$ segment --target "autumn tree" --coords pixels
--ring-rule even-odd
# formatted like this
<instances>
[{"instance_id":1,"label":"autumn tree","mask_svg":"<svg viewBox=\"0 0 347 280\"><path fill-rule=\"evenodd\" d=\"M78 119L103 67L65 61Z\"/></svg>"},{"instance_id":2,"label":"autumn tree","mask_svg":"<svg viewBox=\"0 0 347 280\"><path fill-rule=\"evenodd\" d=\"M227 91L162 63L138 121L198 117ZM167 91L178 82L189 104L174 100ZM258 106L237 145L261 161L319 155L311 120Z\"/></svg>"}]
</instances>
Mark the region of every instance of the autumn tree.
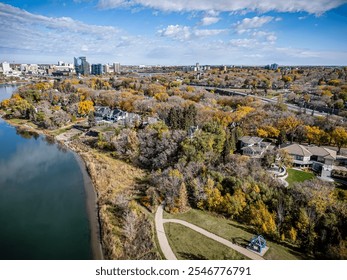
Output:
<instances>
[{"instance_id":1,"label":"autumn tree","mask_svg":"<svg viewBox=\"0 0 347 280\"><path fill-rule=\"evenodd\" d=\"M294 116L290 115L290 116L283 118L279 119L278 124L278 126L281 132L284 132L287 136L288 134L292 143L297 129L302 122Z\"/></svg>"},{"instance_id":2,"label":"autumn tree","mask_svg":"<svg viewBox=\"0 0 347 280\"><path fill-rule=\"evenodd\" d=\"M336 153L340 154L341 147L347 145L347 131L344 127L338 126L332 132L332 138L337 146L338 148L338 152Z\"/></svg>"},{"instance_id":3,"label":"autumn tree","mask_svg":"<svg viewBox=\"0 0 347 280\"><path fill-rule=\"evenodd\" d=\"M327 135L323 130L316 126L312 126L306 125L305 128L307 140L308 140L309 144L313 143L319 145L321 145L327 136Z\"/></svg>"},{"instance_id":4,"label":"autumn tree","mask_svg":"<svg viewBox=\"0 0 347 280\"><path fill-rule=\"evenodd\" d=\"M90 112L94 111L94 109L93 102L90 100L86 100L84 101L80 101L78 104L78 112L81 116L85 116L89 114Z\"/></svg>"},{"instance_id":5,"label":"autumn tree","mask_svg":"<svg viewBox=\"0 0 347 280\"><path fill-rule=\"evenodd\" d=\"M273 236L276 234L277 226L276 228L275 218L275 214L270 212L262 201L257 201L255 204L250 206L250 223L255 226L258 230L264 234Z\"/></svg>"}]
</instances>

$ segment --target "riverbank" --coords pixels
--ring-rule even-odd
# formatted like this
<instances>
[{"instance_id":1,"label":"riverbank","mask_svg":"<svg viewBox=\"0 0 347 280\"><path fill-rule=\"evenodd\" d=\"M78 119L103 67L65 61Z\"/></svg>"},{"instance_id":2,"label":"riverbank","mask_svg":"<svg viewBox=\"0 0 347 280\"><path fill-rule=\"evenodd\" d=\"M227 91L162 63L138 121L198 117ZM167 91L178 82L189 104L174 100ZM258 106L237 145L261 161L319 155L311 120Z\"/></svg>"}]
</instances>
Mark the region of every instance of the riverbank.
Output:
<instances>
[{"instance_id":1,"label":"riverbank","mask_svg":"<svg viewBox=\"0 0 347 280\"><path fill-rule=\"evenodd\" d=\"M90 221L91 239L91 245L94 259L124 259L123 245L124 241L122 211L118 209L119 203L122 204L133 199L135 185L145 177L146 173L142 170L129 164L115 158L109 153L95 149L90 144L86 144L90 138L80 131L71 126L56 130L41 130L34 124L26 120L10 119L6 122L22 131L32 133L36 133L53 139L68 149L74 152L83 174L86 196L86 205Z\"/></svg>"},{"instance_id":2,"label":"riverbank","mask_svg":"<svg viewBox=\"0 0 347 280\"><path fill-rule=\"evenodd\" d=\"M93 259L100 260L104 259L103 254L101 239L101 232L98 202L96 189L93 184L92 180L89 175L87 171L87 166L85 161L83 157L79 154L77 150L70 146L67 142L59 140L57 142L73 152L75 158L79 166L83 176L84 188L86 196L86 208L90 226L91 247ZM33 133L47 137L56 138L50 131L42 130L38 129L34 124L26 122L24 123L18 122L18 120L4 119L8 124L18 129L29 133Z\"/></svg>"},{"instance_id":3,"label":"riverbank","mask_svg":"<svg viewBox=\"0 0 347 280\"><path fill-rule=\"evenodd\" d=\"M89 177L84 160L75 152L73 152L76 160L78 163L81 171L83 175L84 186L86 194L86 206L90 224L91 244L92 254L94 260L104 260L101 242L101 230L99 214L99 209L97 201L97 194L94 187L90 177Z\"/></svg>"}]
</instances>

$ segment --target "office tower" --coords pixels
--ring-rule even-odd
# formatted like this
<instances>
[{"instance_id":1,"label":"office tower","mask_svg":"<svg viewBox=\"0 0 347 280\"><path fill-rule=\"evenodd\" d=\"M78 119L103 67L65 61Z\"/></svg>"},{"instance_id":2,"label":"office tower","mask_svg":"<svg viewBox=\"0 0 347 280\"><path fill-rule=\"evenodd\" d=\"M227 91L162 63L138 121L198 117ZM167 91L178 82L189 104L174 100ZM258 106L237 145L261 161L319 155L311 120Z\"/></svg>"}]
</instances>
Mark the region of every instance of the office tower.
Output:
<instances>
[{"instance_id":1,"label":"office tower","mask_svg":"<svg viewBox=\"0 0 347 280\"><path fill-rule=\"evenodd\" d=\"M94 75L102 75L103 73L103 65L101 64L92 64L91 67L91 74Z\"/></svg>"},{"instance_id":2,"label":"office tower","mask_svg":"<svg viewBox=\"0 0 347 280\"><path fill-rule=\"evenodd\" d=\"M74 65L76 73L77 74L85 75L89 75L90 73L90 64L86 61L86 57L80 57L78 58L74 58Z\"/></svg>"}]
</instances>

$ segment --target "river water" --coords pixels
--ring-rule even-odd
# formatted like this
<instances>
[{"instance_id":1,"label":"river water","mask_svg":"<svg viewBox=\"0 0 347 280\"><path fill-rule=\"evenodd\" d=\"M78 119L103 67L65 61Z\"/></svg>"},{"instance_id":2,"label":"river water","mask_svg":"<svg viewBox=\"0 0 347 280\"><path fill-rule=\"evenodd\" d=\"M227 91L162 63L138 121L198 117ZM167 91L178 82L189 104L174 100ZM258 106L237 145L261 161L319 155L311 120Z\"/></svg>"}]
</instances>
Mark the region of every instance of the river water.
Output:
<instances>
[{"instance_id":1,"label":"river water","mask_svg":"<svg viewBox=\"0 0 347 280\"><path fill-rule=\"evenodd\" d=\"M73 153L64 149L41 136L20 133L15 129L0 119L0 259L40 259L44 260L49 259L91 259L92 257L90 225L86 205L86 195L83 174ZM0 85L0 101L10 96L16 87Z\"/></svg>"}]
</instances>

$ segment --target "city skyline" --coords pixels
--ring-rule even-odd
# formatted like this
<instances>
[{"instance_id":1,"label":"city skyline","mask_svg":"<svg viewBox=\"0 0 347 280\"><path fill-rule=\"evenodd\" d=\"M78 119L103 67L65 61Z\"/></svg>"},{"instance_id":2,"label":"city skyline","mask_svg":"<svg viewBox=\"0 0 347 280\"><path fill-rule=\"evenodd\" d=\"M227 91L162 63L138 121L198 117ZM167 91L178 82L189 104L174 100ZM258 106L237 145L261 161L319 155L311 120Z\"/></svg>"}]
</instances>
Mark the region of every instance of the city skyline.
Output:
<instances>
[{"instance_id":1,"label":"city skyline","mask_svg":"<svg viewBox=\"0 0 347 280\"><path fill-rule=\"evenodd\" d=\"M231 1L221 0L212 2L207 0L195 1L178 0L174 1L135 0L125 1L121 0L21 1L0 1L0 22L2 26L0 40L0 61L20 63L55 63L59 60L70 62L77 56L87 56L90 63L110 63L117 61L124 65L136 64L165 65L191 65L198 61L202 64L264 65L275 62L281 65L347 65L346 39L344 39L347 29L347 0L288 1L284 2L267 0Z\"/></svg>"}]
</instances>

